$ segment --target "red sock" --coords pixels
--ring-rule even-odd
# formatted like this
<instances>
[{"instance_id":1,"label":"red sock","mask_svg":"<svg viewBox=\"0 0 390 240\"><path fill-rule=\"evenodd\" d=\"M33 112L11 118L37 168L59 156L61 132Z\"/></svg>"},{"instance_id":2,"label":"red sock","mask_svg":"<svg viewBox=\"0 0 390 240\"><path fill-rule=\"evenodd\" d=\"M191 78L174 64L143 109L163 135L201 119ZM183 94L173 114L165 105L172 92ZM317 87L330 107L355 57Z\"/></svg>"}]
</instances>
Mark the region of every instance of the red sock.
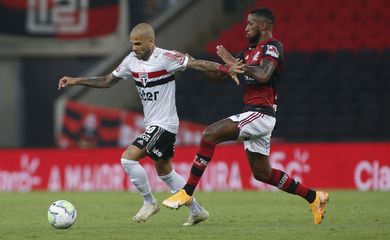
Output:
<instances>
[{"instance_id":1,"label":"red sock","mask_svg":"<svg viewBox=\"0 0 390 240\"><path fill-rule=\"evenodd\" d=\"M271 172L271 176L269 180L265 182L276 187L284 191L292 194L296 194L307 200L310 204L314 201L316 196L316 192L308 187L292 178L286 173L280 170L272 168Z\"/></svg>"},{"instance_id":2,"label":"red sock","mask_svg":"<svg viewBox=\"0 0 390 240\"><path fill-rule=\"evenodd\" d=\"M185 190L187 194L192 195L196 187L200 180L202 175L211 159L213 155L216 145L216 144L207 141L202 139L201 141L200 148L194 159L189 178L186 185L184 186L184 190Z\"/></svg>"}]
</instances>

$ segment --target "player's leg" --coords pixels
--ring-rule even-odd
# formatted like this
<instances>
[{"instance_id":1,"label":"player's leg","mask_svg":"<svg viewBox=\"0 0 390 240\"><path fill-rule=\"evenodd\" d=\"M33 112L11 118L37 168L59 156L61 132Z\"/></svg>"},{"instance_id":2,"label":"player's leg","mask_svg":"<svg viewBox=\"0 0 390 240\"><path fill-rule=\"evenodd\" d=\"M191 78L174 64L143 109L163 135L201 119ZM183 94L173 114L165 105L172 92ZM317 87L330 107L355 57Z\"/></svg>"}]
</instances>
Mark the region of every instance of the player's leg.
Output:
<instances>
[{"instance_id":1,"label":"player's leg","mask_svg":"<svg viewBox=\"0 0 390 240\"><path fill-rule=\"evenodd\" d=\"M256 152L251 152L255 150L255 149L248 150L247 148L246 153L248 160L255 179L279 188L279 189L292 194L296 194L307 200L309 203L313 202L316 196L316 192L303 184L297 181L293 178L283 171L278 169L272 168L269 162L269 156ZM256 145L252 143L252 146Z\"/></svg>"},{"instance_id":2,"label":"player's leg","mask_svg":"<svg viewBox=\"0 0 390 240\"><path fill-rule=\"evenodd\" d=\"M149 134L146 132L140 136L126 149L122 155L121 163L126 172L134 185L140 193L144 200L143 206L133 218L133 221L140 222L146 221L148 219L153 215L159 211L159 206L158 208L157 202L152 193L151 189L146 172L143 167L139 164L139 160L146 156L146 148L147 141L143 141L146 139L145 134Z\"/></svg>"},{"instance_id":3,"label":"player's leg","mask_svg":"<svg viewBox=\"0 0 390 240\"><path fill-rule=\"evenodd\" d=\"M181 175L180 175L173 169L171 159L168 160L160 159L155 162L157 172L161 180L164 181L171 191L173 193L175 193L181 189L182 189L186 182ZM209 215L208 211L204 208L197 202L195 198L193 198L191 203L188 204L190 214L187 221L182 226L191 226L199 223L204 221L208 219Z\"/></svg>"},{"instance_id":4,"label":"player's leg","mask_svg":"<svg viewBox=\"0 0 390 240\"><path fill-rule=\"evenodd\" d=\"M157 173L161 180L165 182L173 194L185 186L185 181L174 169L172 165L172 160L174 153L175 134L169 132L164 130L153 142L153 144L149 144L146 149L148 154L154 161ZM207 220L209 215L206 209L200 206L195 199L187 206L189 207L190 215L186 223L182 224L185 226L189 226L194 225L203 221Z\"/></svg>"},{"instance_id":5,"label":"player's leg","mask_svg":"<svg viewBox=\"0 0 390 240\"><path fill-rule=\"evenodd\" d=\"M211 160L216 146L219 143L226 141L232 140L236 140L238 136L238 132L237 123L228 118L212 124L207 127L203 132L201 141L200 148L194 159L189 178L183 189L178 192L169 198L163 201L163 205L167 206L167 207L176 209L191 202L193 193L203 174L208 164Z\"/></svg>"},{"instance_id":6,"label":"player's leg","mask_svg":"<svg viewBox=\"0 0 390 240\"><path fill-rule=\"evenodd\" d=\"M275 122L275 118L266 115L262 115L255 120L247 124L242 127L242 132L249 137L249 140L244 142L247 158L254 176L254 178L258 180L274 186L286 192L298 195L307 200L311 205L313 209L313 206L319 207L319 211L313 210L314 217L315 217L315 223L320 223L322 219L325 206L328 199L328 193L317 192L309 188L303 184L297 181L281 170L272 168L269 162L270 142L271 135Z\"/></svg>"},{"instance_id":7,"label":"player's leg","mask_svg":"<svg viewBox=\"0 0 390 240\"><path fill-rule=\"evenodd\" d=\"M237 124L230 119L226 118L210 125L203 131L202 137L199 150L195 156L191 170L189 178L186 185L185 184L184 189L187 194L192 196L196 187L198 184L208 164L211 160L213 156L216 145L222 142L232 140L236 140L238 136L238 131Z\"/></svg>"},{"instance_id":8,"label":"player's leg","mask_svg":"<svg viewBox=\"0 0 390 240\"><path fill-rule=\"evenodd\" d=\"M246 150L246 154L255 179L266 183L274 186L288 193L299 195L303 198L309 203L313 213L314 219L314 224L320 224L324 218L325 210L329 197L328 193L320 191L315 191L309 188L305 185L297 181L293 178L283 171L276 169L272 168L269 162L268 156Z\"/></svg>"}]
</instances>

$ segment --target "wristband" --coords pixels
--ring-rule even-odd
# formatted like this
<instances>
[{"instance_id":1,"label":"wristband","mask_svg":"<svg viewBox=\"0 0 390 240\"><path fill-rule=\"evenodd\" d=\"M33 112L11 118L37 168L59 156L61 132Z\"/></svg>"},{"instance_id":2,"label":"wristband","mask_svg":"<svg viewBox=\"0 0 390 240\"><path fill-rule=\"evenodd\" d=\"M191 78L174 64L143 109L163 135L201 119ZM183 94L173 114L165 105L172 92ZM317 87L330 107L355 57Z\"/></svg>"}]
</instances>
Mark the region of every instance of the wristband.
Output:
<instances>
[{"instance_id":1,"label":"wristband","mask_svg":"<svg viewBox=\"0 0 390 240\"><path fill-rule=\"evenodd\" d=\"M219 69L220 72L224 73L229 74L229 72L230 66L226 65L227 64L223 65L221 64L218 69Z\"/></svg>"}]
</instances>

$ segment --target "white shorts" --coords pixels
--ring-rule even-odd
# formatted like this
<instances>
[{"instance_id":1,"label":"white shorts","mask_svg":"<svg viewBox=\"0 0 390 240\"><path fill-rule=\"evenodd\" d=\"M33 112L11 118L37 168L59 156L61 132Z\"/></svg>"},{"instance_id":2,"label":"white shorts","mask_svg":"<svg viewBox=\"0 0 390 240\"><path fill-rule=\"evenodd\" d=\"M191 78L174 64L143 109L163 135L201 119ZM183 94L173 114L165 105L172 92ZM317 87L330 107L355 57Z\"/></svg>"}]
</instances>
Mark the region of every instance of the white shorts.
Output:
<instances>
[{"instance_id":1,"label":"white shorts","mask_svg":"<svg viewBox=\"0 0 390 240\"><path fill-rule=\"evenodd\" d=\"M257 152L264 155L268 156L270 152L270 148L271 134L277 120L273 117L259 112L249 111L239 114L228 117L234 122L238 122L238 128L240 129L238 141L244 141L244 148L252 152Z\"/></svg>"}]
</instances>

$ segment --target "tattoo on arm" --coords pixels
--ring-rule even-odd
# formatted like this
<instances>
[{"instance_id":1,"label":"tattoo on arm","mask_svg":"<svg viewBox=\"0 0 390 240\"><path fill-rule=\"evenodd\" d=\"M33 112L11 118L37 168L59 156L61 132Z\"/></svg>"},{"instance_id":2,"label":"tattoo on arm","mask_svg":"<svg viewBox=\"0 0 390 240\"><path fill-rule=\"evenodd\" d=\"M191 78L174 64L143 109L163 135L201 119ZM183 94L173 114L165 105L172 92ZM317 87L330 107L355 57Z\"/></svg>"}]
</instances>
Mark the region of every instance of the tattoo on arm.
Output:
<instances>
[{"instance_id":1,"label":"tattoo on arm","mask_svg":"<svg viewBox=\"0 0 390 240\"><path fill-rule=\"evenodd\" d=\"M119 81L123 79L123 78L118 77L114 76L112 73L104 76L94 77L86 77L78 78L77 83L79 85L90 87L99 88L109 88L116 84Z\"/></svg>"},{"instance_id":2,"label":"tattoo on arm","mask_svg":"<svg viewBox=\"0 0 390 240\"><path fill-rule=\"evenodd\" d=\"M271 60L267 59L262 59L260 62L259 66L250 66L246 65L244 69L244 74L252 78L261 83L267 83L275 69L275 65L274 64Z\"/></svg>"},{"instance_id":3,"label":"tattoo on arm","mask_svg":"<svg viewBox=\"0 0 390 240\"><path fill-rule=\"evenodd\" d=\"M187 68L190 68L201 72L211 79L218 80L225 78L227 75L219 71L219 68L220 64L215 62L204 60L189 60L188 65L187 63Z\"/></svg>"}]
</instances>

